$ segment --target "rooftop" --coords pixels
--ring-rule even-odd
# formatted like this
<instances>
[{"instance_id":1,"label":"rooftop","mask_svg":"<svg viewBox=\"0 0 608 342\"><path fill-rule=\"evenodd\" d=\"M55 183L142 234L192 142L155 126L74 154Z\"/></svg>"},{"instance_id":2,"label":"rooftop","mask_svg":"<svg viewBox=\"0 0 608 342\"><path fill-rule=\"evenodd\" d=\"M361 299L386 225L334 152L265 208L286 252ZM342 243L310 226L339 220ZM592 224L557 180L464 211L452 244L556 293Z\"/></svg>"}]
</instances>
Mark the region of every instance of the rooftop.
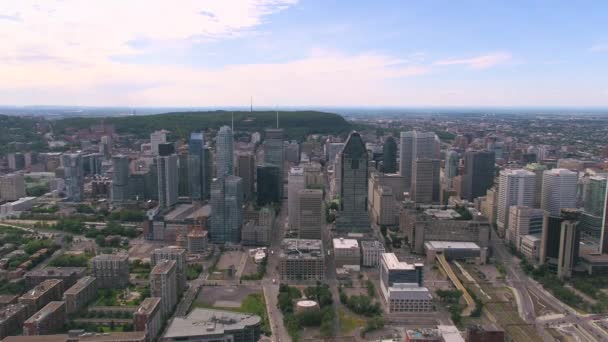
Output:
<instances>
[{"instance_id":1,"label":"rooftop","mask_svg":"<svg viewBox=\"0 0 608 342\"><path fill-rule=\"evenodd\" d=\"M128 255L126 254L101 254L99 255L98 255L93 258L93 262L98 261L127 261L128 259Z\"/></svg>"},{"instance_id":2,"label":"rooftop","mask_svg":"<svg viewBox=\"0 0 608 342\"><path fill-rule=\"evenodd\" d=\"M26 273L26 276L56 276L60 277L63 276L69 276L75 273L80 273L86 271L86 267L48 267L38 270L32 270Z\"/></svg>"},{"instance_id":3,"label":"rooftop","mask_svg":"<svg viewBox=\"0 0 608 342\"><path fill-rule=\"evenodd\" d=\"M292 167L289 172L289 175L299 176L303 176L304 174L304 168L302 167Z\"/></svg>"},{"instance_id":4,"label":"rooftop","mask_svg":"<svg viewBox=\"0 0 608 342\"><path fill-rule=\"evenodd\" d=\"M362 249L375 248L380 248L384 249L384 247L380 241L376 240L363 240L362 242L361 240L361 245Z\"/></svg>"},{"instance_id":5,"label":"rooftop","mask_svg":"<svg viewBox=\"0 0 608 342\"><path fill-rule=\"evenodd\" d=\"M86 332L76 336L65 334L46 335L28 336L9 336L2 340L5 342L61 342L74 341L72 342L80 341L109 342L140 341L145 341L145 332L137 331L139 332L123 332L101 333L92 333Z\"/></svg>"},{"instance_id":6,"label":"rooftop","mask_svg":"<svg viewBox=\"0 0 608 342\"><path fill-rule=\"evenodd\" d=\"M64 294L76 294L89 285L94 282L96 278L91 276L86 276L81 278L74 284L74 285L67 290L66 290Z\"/></svg>"},{"instance_id":7,"label":"rooftop","mask_svg":"<svg viewBox=\"0 0 608 342\"><path fill-rule=\"evenodd\" d=\"M381 257L383 261L387 266L390 270L414 270L416 265L418 264L409 264L406 262L402 262L398 260L397 256L393 253L383 253Z\"/></svg>"},{"instance_id":8,"label":"rooftop","mask_svg":"<svg viewBox=\"0 0 608 342\"><path fill-rule=\"evenodd\" d=\"M279 256L284 258L295 259L308 258L323 259L323 253L322 242L321 240L307 239L284 239L282 243L282 250Z\"/></svg>"},{"instance_id":9,"label":"rooftop","mask_svg":"<svg viewBox=\"0 0 608 342\"><path fill-rule=\"evenodd\" d=\"M222 334L228 331L240 330L249 326L253 326L261 323L261 318L257 315L237 313L226 311L196 308L185 317L176 317L170 324L165 333L164 338L175 338L191 336L200 336Z\"/></svg>"},{"instance_id":10,"label":"rooftop","mask_svg":"<svg viewBox=\"0 0 608 342\"><path fill-rule=\"evenodd\" d=\"M446 249L472 249L479 250L480 248L476 243L470 242L443 241L429 241L424 244L432 248L441 250Z\"/></svg>"},{"instance_id":11,"label":"rooftop","mask_svg":"<svg viewBox=\"0 0 608 342\"><path fill-rule=\"evenodd\" d=\"M62 280L58 279L49 279L42 282L32 289L22 295L20 298L25 299L33 299L37 298L48 291L50 289L56 286L59 286L62 282Z\"/></svg>"},{"instance_id":12,"label":"rooftop","mask_svg":"<svg viewBox=\"0 0 608 342\"><path fill-rule=\"evenodd\" d=\"M144 313L149 314L153 312L155 308L159 306L161 301L161 297L148 297L143 300L140 305L136 312L137 313Z\"/></svg>"},{"instance_id":13,"label":"rooftop","mask_svg":"<svg viewBox=\"0 0 608 342\"><path fill-rule=\"evenodd\" d=\"M388 288L389 296L392 299L404 299L427 300L432 300L432 295L428 288L419 286L417 283L407 284L409 283L400 283L402 284L397 284Z\"/></svg>"},{"instance_id":14,"label":"rooftop","mask_svg":"<svg viewBox=\"0 0 608 342\"><path fill-rule=\"evenodd\" d=\"M333 245L335 249L346 249L359 248L358 240L354 239L334 238L333 241Z\"/></svg>"},{"instance_id":15,"label":"rooftop","mask_svg":"<svg viewBox=\"0 0 608 342\"><path fill-rule=\"evenodd\" d=\"M461 217L461 216L456 210L452 209L444 209L446 210L432 208L430 209L423 210L426 215L431 217L435 219L445 220L452 219L456 219Z\"/></svg>"},{"instance_id":16,"label":"rooftop","mask_svg":"<svg viewBox=\"0 0 608 342\"><path fill-rule=\"evenodd\" d=\"M154 274L164 274L168 273L171 269L175 267L177 261L173 260L162 260L154 266L150 273L151 275Z\"/></svg>"},{"instance_id":17,"label":"rooftop","mask_svg":"<svg viewBox=\"0 0 608 342\"><path fill-rule=\"evenodd\" d=\"M17 304L10 304L0 309L0 323L5 321L8 318L21 311L26 309L26 305L19 303Z\"/></svg>"},{"instance_id":18,"label":"rooftop","mask_svg":"<svg viewBox=\"0 0 608 342\"><path fill-rule=\"evenodd\" d=\"M49 315L55 312L60 309L66 310L62 307L66 306L64 301L53 301L51 302L50 302L36 313L25 321L25 323L30 323L44 319Z\"/></svg>"}]
</instances>

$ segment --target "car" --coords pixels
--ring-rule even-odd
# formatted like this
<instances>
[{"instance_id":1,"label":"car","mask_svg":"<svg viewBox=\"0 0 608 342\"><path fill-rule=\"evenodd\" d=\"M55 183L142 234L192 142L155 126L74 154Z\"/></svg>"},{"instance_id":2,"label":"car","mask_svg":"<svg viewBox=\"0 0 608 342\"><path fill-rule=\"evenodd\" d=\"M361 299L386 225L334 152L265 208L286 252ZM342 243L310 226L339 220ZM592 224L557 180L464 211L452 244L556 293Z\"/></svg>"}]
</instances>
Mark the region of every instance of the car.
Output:
<instances>
[{"instance_id":1,"label":"car","mask_svg":"<svg viewBox=\"0 0 608 342\"><path fill-rule=\"evenodd\" d=\"M276 279L273 278L272 281L273 284L276 284Z\"/></svg>"}]
</instances>

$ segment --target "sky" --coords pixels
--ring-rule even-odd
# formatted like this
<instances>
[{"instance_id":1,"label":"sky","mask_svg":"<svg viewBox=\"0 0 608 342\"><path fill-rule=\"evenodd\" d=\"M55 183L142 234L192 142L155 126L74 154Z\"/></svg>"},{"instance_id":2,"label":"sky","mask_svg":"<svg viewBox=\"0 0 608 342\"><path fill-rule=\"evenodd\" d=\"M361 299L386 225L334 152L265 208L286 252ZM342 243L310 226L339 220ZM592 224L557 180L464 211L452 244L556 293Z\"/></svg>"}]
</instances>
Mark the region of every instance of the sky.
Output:
<instances>
[{"instance_id":1,"label":"sky","mask_svg":"<svg viewBox=\"0 0 608 342\"><path fill-rule=\"evenodd\" d=\"M0 0L0 105L170 106L248 106L252 97L254 106L553 106L608 107L608 1L508 0L503 1L321 0Z\"/></svg>"}]
</instances>

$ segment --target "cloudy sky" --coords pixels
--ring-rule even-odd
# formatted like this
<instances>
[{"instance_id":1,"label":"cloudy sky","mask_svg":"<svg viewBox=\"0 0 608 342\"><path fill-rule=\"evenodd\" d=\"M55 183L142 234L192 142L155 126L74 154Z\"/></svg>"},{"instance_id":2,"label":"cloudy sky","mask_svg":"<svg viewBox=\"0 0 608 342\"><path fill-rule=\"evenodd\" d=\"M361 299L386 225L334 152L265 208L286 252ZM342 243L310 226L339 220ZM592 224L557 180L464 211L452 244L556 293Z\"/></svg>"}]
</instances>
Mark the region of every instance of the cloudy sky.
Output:
<instances>
[{"instance_id":1,"label":"cloudy sky","mask_svg":"<svg viewBox=\"0 0 608 342\"><path fill-rule=\"evenodd\" d=\"M198 106L247 106L251 95L257 105L388 106L608 106L608 1L537 1L533 0L477 1L249 0L0 0L0 104L9 105L53 104L58 105Z\"/></svg>"}]
</instances>

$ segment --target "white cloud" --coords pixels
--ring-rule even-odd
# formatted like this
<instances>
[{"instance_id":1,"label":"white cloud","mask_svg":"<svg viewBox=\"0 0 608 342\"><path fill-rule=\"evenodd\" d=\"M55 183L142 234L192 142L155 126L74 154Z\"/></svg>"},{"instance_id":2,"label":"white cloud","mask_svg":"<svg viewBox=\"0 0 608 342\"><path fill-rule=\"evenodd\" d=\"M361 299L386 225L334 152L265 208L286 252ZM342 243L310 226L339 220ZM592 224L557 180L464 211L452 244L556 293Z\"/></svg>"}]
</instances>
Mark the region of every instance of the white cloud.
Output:
<instances>
[{"instance_id":1,"label":"white cloud","mask_svg":"<svg viewBox=\"0 0 608 342\"><path fill-rule=\"evenodd\" d=\"M293 4L298 0L181 0L177 2L168 0L108 0L92 2L77 0L2 0L2 12L20 20L0 20L0 39L4 47L0 50L0 61L18 63L32 55L71 62L92 64L112 56L134 54L139 51L129 43L137 40L169 42L184 40L210 40L237 36L262 23L264 17L282 10Z\"/></svg>"},{"instance_id":2,"label":"white cloud","mask_svg":"<svg viewBox=\"0 0 608 342\"><path fill-rule=\"evenodd\" d=\"M434 64L439 66L460 65L464 65L474 69L484 69L492 67L498 65L503 64L511 60L512 58L511 54L502 52L495 53L487 54L469 58L459 59L451 59L441 60L434 63Z\"/></svg>"},{"instance_id":3,"label":"white cloud","mask_svg":"<svg viewBox=\"0 0 608 342\"><path fill-rule=\"evenodd\" d=\"M599 43L601 44L596 44L590 47L589 50L589 51L594 52L603 52L608 51L608 44L603 44Z\"/></svg>"}]
</instances>

